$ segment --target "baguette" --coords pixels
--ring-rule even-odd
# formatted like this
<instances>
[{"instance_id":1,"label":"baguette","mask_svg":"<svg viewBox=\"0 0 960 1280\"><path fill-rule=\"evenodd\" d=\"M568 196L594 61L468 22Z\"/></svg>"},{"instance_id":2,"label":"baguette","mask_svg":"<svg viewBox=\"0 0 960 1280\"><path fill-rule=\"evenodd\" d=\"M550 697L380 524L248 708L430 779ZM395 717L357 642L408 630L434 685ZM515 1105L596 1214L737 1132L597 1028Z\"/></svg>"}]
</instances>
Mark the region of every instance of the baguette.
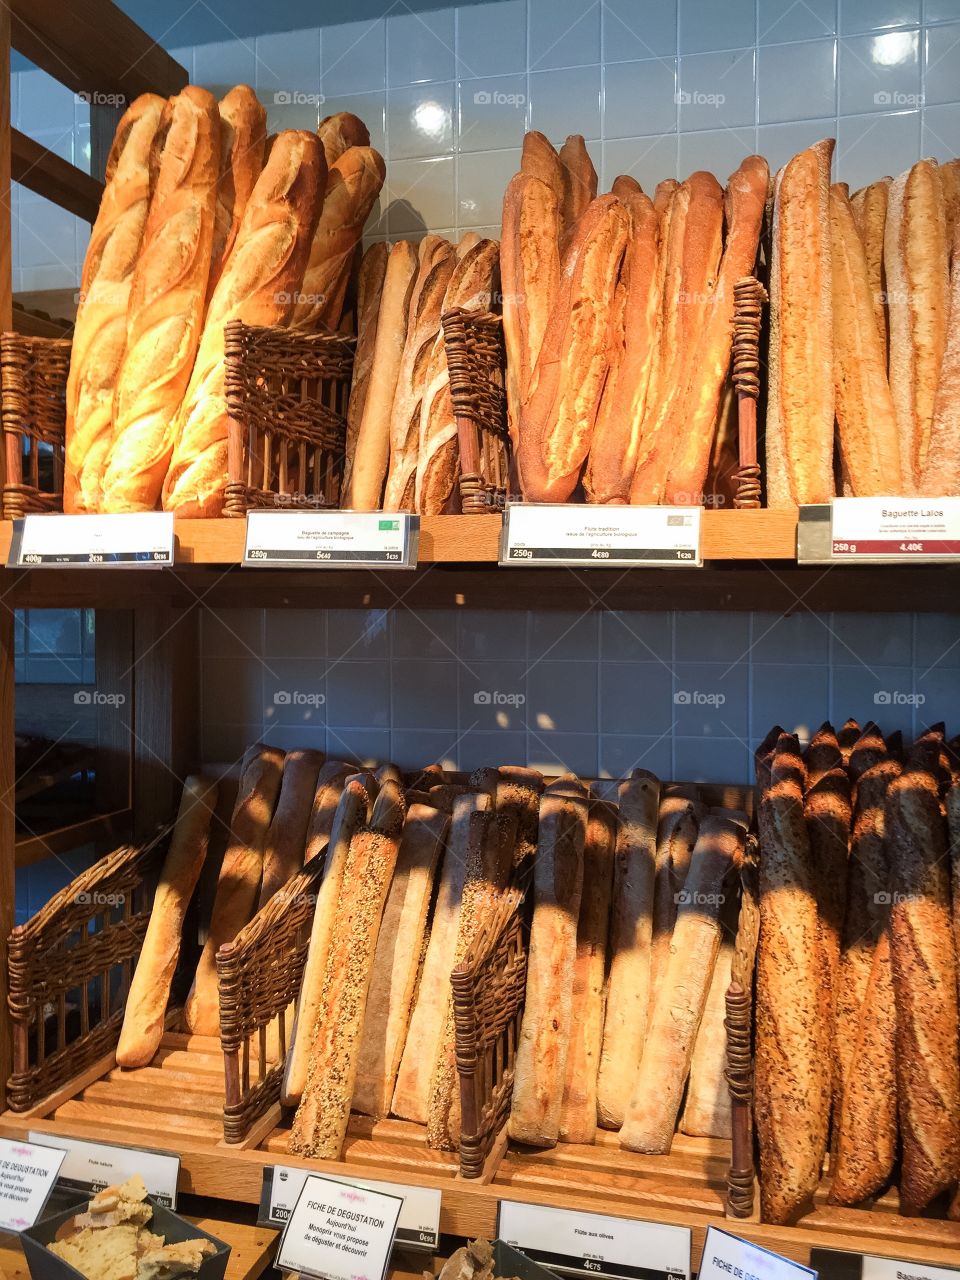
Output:
<instances>
[{"instance_id":1,"label":"baguette","mask_svg":"<svg viewBox=\"0 0 960 1280\"><path fill-rule=\"evenodd\" d=\"M64 512L93 514L100 509L103 473L113 429L114 392L126 348L128 304L155 177L150 161L166 100L150 93L138 97L121 118L107 161L106 184L84 261L66 392Z\"/></svg>"},{"instance_id":2,"label":"baguette","mask_svg":"<svg viewBox=\"0 0 960 1280\"><path fill-rule=\"evenodd\" d=\"M573 238L580 220L589 205L597 196L598 176L587 151L582 135L569 135L561 148L558 156L561 172L563 202L561 219L562 233L560 248L562 257Z\"/></svg>"},{"instance_id":3,"label":"baguette","mask_svg":"<svg viewBox=\"0 0 960 1280\"><path fill-rule=\"evenodd\" d=\"M328 172L344 154L348 150L355 147L368 147L370 143L369 131L363 121L351 112L340 112L324 118L320 123L317 132L323 146Z\"/></svg>"},{"instance_id":4,"label":"baguette","mask_svg":"<svg viewBox=\"0 0 960 1280\"><path fill-rule=\"evenodd\" d=\"M305 839L303 861L305 866L315 857L324 853L328 847L335 824L342 794L350 778L356 776L353 767L341 761L327 760L319 767ZM361 778L361 782L372 805L371 787L366 780Z\"/></svg>"},{"instance_id":5,"label":"baguette","mask_svg":"<svg viewBox=\"0 0 960 1280\"><path fill-rule=\"evenodd\" d=\"M848 771L854 785L872 767L887 756L887 748L878 726L873 722L867 722L850 754L848 762Z\"/></svg>"},{"instance_id":6,"label":"baguette","mask_svg":"<svg viewBox=\"0 0 960 1280\"><path fill-rule=\"evenodd\" d=\"M812 737L803 755L807 786L809 788L815 786L821 778L832 771L844 767L836 733L831 723L826 720Z\"/></svg>"},{"instance_id":7,"label":"baguette","mask_svg":"<svg viewBox=\"0 0 960 1280\"><path fill-rule=\"evenodd\" d=\"M358 275L357 310L357 342L354 359L348 408L344 456L343 490L348 491L365 403L372 373L380 308L390 250L390 246L382 241L371 246L363 256Z\"/></svg>"},{"instance_id":8,"label":"baguette","mask_svg":"<svg viewBox=\"0 0 960 1280\"><path fill-rule=\"evenodd\" d=\"M883 265L883 244L889 192L892 178L887 176L855 193L850 200L854 220L864 248L869 288L877 330L886 371L888 343L888 327L885 276Z\"/></svg>"},{"instance_id":9,"label":"baguette","mask_svg":"<svg viewBox=\"0 0 960 1280\"><path fill-rule=\"evenodd\" d=\"M645 1020L645 1029L649 1032L660 984L668 966L674 925L698 831L699 823L695 802L681 795L664 795L660 799L657 834L656 866L654 890L650 977L650 993Z\"/></svg>"},{"instance_id":10,"label":"baguette","mask_svg":"<svg viewBox=\"0 0 960 1280\"><path fill-rule=\"evenodd\" d=\"M960 496L960 253L954 252L949 291L949 313L946 343L939 372L927 457L919 473L918 493L924 496ZM958 240L954 231L954 244Z\"/></svg>"},{"instance_id":11,"label":"baguette","mask_svg":"<svg viewBox=\"0 0 960 1280\"><path fill-rule=\"evenodd\" d=\"M554 1146L558 1140L567 1060L572 1034L572 991L577 948L577 928L584 874L584 849L588 819L588 803L547 787L540 805L540 838L534 872L534 909L529 942L525 1003L517 1050L513 1092L508 1128L511 1139L536 1146Z\"/></svg>"},{"instance_id":12,"label":"baguette","mask_svg":"<svg viewBox=\"0 0 960 1280\"><path fill-rule=\"evenodd\" d=\"M193 1034L215 1036L220 1032L218 979L215 960L218 949L233 939L255 914L262 874L265 841L280 790L284 759L282 751L257 743L246 750L243 760L237 797L231 820L230 837L220 870L209 930L184 1010L186 1026Z\"/></svg>"},{"instance_id":13,"label":"baguette","mask_svg":"<svg viewBox=\"0 0 960 1280\"><path fill-rule=\"evenodd\" d=\"M957 766L957 743L955 739L951 746L954 764L952 774L952 779L945 798L945 809L948 825L951 872L953 931L954 935L955 951L960 963L960 770Z\"/></svg>"},{"instance_id":14,"label":"baguette","mask_svg":"<svg viewBox=\"0 0 960 1280\"><path fill-rule=\"evenodd\" d=\"M903 492L897 419L886 373L886 352L878 333L867 260L849 203L834 189L830 192L830 250L832 288L834 382L840 454L852 496L869 497Z\"/></svg>"},{"instance_id":15,"label":"baguette","mask_svg":"<svg viewBox=\"0 0 960 1280\"><path fill-rule=\"evenodd\" d=\"M839 749L844 767L848 765L854 748L862 735L862 729L859 723L853 718L848 718L841 727L837 735Z\"/></svg>"},{"instance_id":16,"label":"baguette","mask_svg":"<svg viewBox=\"0 0 960 1280\"><path fill-rule=\"evenodd\" d=\"M154 144L158 174L131 289L127 317L126 350L117 381L114 406L114 429L102 482L101 509L109 513L153 510L157 505L173 449L175 417L190 378L202 328L212 255L220 150L220 123L216 100L205 90L189 85L166 106Z\"/></svg>"},{"instance_id":17,"label":"baguette","mask_svg":"<svg viewBox=\"0 0 960 1280\"><path fill-rule=\"evenodd\" d=\"M369 382L357 431L357 438L349 482L345 489L344 505L346 509L366 511L379 509L388 465L390 449L390 418L397 387L407 330L407 319L418 266L417 248L409 241L399 241L391 247L383 285Z\"/></svg>"},{"instance_id":18,"label":"baguette","mask_svg":"<svg viewBox=\"0 0 960 1280\"><path fill-rule=\"evenodd\" d=\"M541 346L534 376L535 384L523 406L517 457L522 494L527 501L563 502L573 493L590 446L606 369L606 334L607 320L628 238L627 212L616 196L608 195L594 200L579 222L564 260L558 294Z\"/></svg>"},{"instance_id":19,"label":"baguette","mask_svg":"<svg viewBox=\"0 0 960 1280\"><path fill-rule=\"evenodd\" d=\"M368 820L370 801L368 792L359 779L351 778L346 784L339 801L328 846L303 975L292 1040L286 1060L280 1100L287 1107L299 1104L306 1082L309 1059L314 1043L314 1033L319 1012L335 923L339 923L337 912L351 840L358 829Z\"/></svg>"},{"instance_id":20,"label":"baguette","mask_svg":"<svg viewBox=\"0 0 960 1280\"><path fill-rule=\"evenodd\" d=\"M736 937L728 931L723 934L710 982L691 1058L687 1092L679 1128L685 1134L696 1137L728 1138L731 1132L731 1104L729 1088L725 1076L726 1054L726 996L730 984Z\"/></svg>"},{"instance_id":21,"label":"baguette","mask_svg":"<svg viewBox=\"0 0 960 1280\"><path fill-rule=\"evenodd\" d=\"M279 798L266 838L258 910L301 869L304 863L307 832L311 817L311 809L322 759L321 752L306 750L289 751L285 759Z\"/></svg>"},{"instance_id":22,"label":"baguette","mask_svg":"<svg viewBox=\"0 0 960 1280\"><path fill-rule=\"evenodd\" d=\"M900 776L891 783L886 796L885 844L891 864L893 893L890 914L891 961L896 1008L896 1065L898 1109L901 1138L900 1213L917 1217L941 1193L953 1188L960 1176L960 1033L958 1029L957 959L954 948L946 838L937 782L937 744L920 742L912 750Z\"/></svg>"},{"instance_id":23,"label":"baguette","mask_svg":"<svg viewBox=\"0 0 960 1280\"><path fill-rule=\"evenodd\" d=\"M336 330L340 324L354 253L385 178L385 164L378 152L368 146L354 146L345 151L328 169L322 211L313 237L301 292L295 303L290 320L291 328L303 330Z\"/></svg>"},{"instance_id":24,"label":"baguette","mask_svg":"<svg viewBox=\"0 0 960 1280\"><path fill-rule=\"evenodd\" d=\"M725 886L742 857L744 834L738 823L713 815L706 815L701 823L675 925L667 970L657 997L650 1033L645 1039L639 1068L631 1082L630 1099L620 1132L620 1145L631 1150L652 1153L669 1153L697 1035L721 941L721 910L725 897Z\"/></svg>"},{"instance_id":25,"label":"baguette","mask_svg":"<svg viewBox=\"0 0 960 1280\"><path fill-rule=\"evenodd\" d=\"M217 192L212 256L208 288L208 301L211 296L235 242L244 211L264 164L266 112L249 85L240 84L231 89L220 101L220 165Z\"/></svg>"},{"instance_id":26,"label":"baguette","mask_svg":"<svg viewBox=\"0 0 960 1280\"><path fill-rule=\"evenodd\" d=\"M519 868L532 861L536 852L539 828L539 801L544 788L544 779L539 771L522 766L501 766L498 770L495 804L498 814L517 814L517 838L514 856L514 866Z\"/></svg>"},{"instance_id":27,"label":"baguette","mask_svg":"<svg viewBox=\"0 0 960 1280\"><path fill-rule=\"evenodd\" d=\"M353 1109L380 1119L388 1114L407 1030L422 954L434 876L449 824L449 815L424 803L412 803L408 808L400 844L396 867L386 903L374 961L361 1041L357 1076L352 1103Z\"/></svg>"},{"instance_id":28,"label":"baguette","mask_svg":"<svg viewBox=\"0 0 960 1280\"><path fill-rule=\"evenodd\" d=\"M320 209L325 178L323 152L315 135L300 131L279 133L245 210L232 253L211 298L193 372L177 418L175 448L163 489L163 507L182 516L219 516L227 479L227 410L225 394L224 326L235 318L254 325L284 324L289 316L295 291L300 287Z\"/></svg>"},{"instance_id":29,"label":"baguette","mask_svg":"<svg viewBox=\"0 0 960 1280\"><path fill-rule=\"evenodd\" d=\"M642 1054L651 987L653 909L660 782L652 774L638 771L619 786L619 818L610 933L610 956L607 997L598 1084L598 1122L607 1129L621 1127Z\"/></svg>"},{"instance_id":30,"label":"baguette","mask_svg":"<svg viewBox=\"0 0 960 1280\"><path fill-rule=\"evenodd\" d=\"M949 298L949 272L946 215L939 169L934 160L921 160L891 183L885 227L884 258L888 292L889 338L889 379L899 433L901 474L905 493L914 493L928 463L937 389L946 345Z\"/></svg>"},{"instance_id":31,"label":"baguette","mask_svg":"<svg viewBox=\"0 0 960 1280\"><path fill-rule=\"evenodd\" d=\"M590 807L583 857L583 884L578 920L576 950L571 991L571 1035L564 1076L558 1135L561 1142L594 1143L597 1126L597 1083L603 1028L605 970L616 839L616 809L609 802L593 801Z\"/></svg>"},{"instance_id":32,"label":"baguette","mask_svg":"<svg viewBox=\"0 0 960 1280\"><path fill-rule=\"evenodd\" d=\"M803 766L796 737L784 733L779 740L772 765L771 785L764 802L766 817L761 826L760 887L760 935L757 972L756 1017L756 1121L760 1147L761 1212L765 1221L781 1224L793 1219L817 1189L826 1151L831 1090L830 1049L827 1027L822 1018L817 906L811 854L803 810Z\"/></svg>"},{"instance_id":33,"label":"baguette","mask_svg":"<svg viewBox=\"0 0 960 1280\"><path fill-rule=\"evenodd\" d=\"M398 855L399 836L366 827L355 833L351 841L337 911L338 927L331 944L304 1090L293 1123L289 1144L290 1152L319 1159L339 1159L346 1132L357 1073L364 1016L385 901Z\"/></svg>"},{"instance_id":34,"label":"baguette","mask_svg":"<svg viewBox=\"0 0 960 1280\"><path fill-rule=\"evenodd\" d=\"M680 188L680 181L671 178L662 180L656 186L653 199L654 206L659 221L662 225L675 195Z\"/></svg>"},{"instance_id":35,"label":"baguette","mask_svg":"<svg viewBox=\"0 0 960 1280\"><path fill-rule=\"evenodd\" d=\"M770 291L769 381L765 443L767 466L768 505L775 507L827 502L834 494L833 467L834 408L829 199L830 164L835 141L828 138L795 156L776 176L774 199Z\"/></svg>"},{"instance_id":36,"label":"baguette","mask_svg":"<svg viewBox=\"0 0 960 1280\"><path fill-rule=\"evenodd\" d=\"M560 156L543 133L536 131L528 131L524 136L522 147L521 164L521 173L541 180L553 191L560 203L562 217L564 191L564 173Z\"/></svg>"},{"instance_id":37,"label":"baguette","mask_svg":"<svg viewBox=\"0 0 960 1280\"><path fill-rule=\"evenodd\" d=\"M147 929L128 993L116 1056L118 1067L127 1068L148 1066L160 1045L172 981L179 957L184 919L207 854L210 827L218 791L217 782L201 776L190 776L186 780L180 806L154 898Z\"/></svg>"}]
</instances>

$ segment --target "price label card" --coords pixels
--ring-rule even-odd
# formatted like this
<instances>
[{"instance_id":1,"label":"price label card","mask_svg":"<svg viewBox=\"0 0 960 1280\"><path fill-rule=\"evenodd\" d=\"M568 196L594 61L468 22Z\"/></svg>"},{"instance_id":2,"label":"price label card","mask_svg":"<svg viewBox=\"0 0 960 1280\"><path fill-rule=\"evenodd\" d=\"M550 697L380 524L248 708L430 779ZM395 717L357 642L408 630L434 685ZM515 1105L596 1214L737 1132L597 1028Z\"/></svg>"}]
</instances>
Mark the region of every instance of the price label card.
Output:
<instances>
[{"instance_id":1,"label":"price label card","mask_svg":"<svg viewBox=\"0 0 960 1280\"><path fill-rule=\"evenodd\" d=\"M396 1245L433 1252L439 1247L441 1192L435 1189L365 1180L359 1182L354 1179L348 1180L333 1176L329 1180L402 1197L402 1204L395 1235ZM301 1168L268 1165L264 1167L258 1223L263 1226L284 1227L290 1217L309 1172Z\"/></svg>"},{"instance_id":2,"label":"price label card","mask_svg":"<svg viewBox=\"0 0 960 1280\"><path fill-rule=\"evenodd\" d=\"M923 1263L898 1260L837 1250L815 1248L811 1250L811 1263L816 1269L822 1280L958 1280L960 1270Z\"/></svg>"},{"instance_id":3,"label":"price label card","mask_svg":"<svg viewBox=\"0 0 960 1280\"><path fill-rule=\"evenodd\" d=\"M18 1232L34 1225L42 1213L56 1181L66 1153L63 1149L0 1138L0 1231Z\"/></svg>"},{"instance_id":4,"label":"price label card","mask_svg":"<svg viewBox=\"0 0 960 1280\"><path fill-rule=\"evenodd\" d=\"M817 1280L817 1272L714 1227L710 1226L707 1233L697 1280Z\"/></svg>"},{"instance_id":5,"label":"price label card","mask_svg":"<svg viewBox=\"0 0 960 1280\"><path fill-rule=\"evenodd\" d=\"M501 537L500 565L561 565L581 567L701 567L700 538L701 509L697 507L656 507L510 503L506 509Z\"/></svg>"},{"instance_id":6,"label":"price label card","mask_svg":"<svg viewBox=\"0 0 960 1280\"><path fill-rule=\"evenodd\" d=\"M599 1214L574 1212L542 1206L502 1201L499 1206L498 1237L550 1270L572 1275L590 1274L615 1280L664 1280L670 1278L689 1280L691 1261L691 1231L687 1228L668 1226Z\"/></svg>"},{"instance_id":7,"label":"price label card","mask_svg":"<svg viewBox=\"0 0 960 1280\"><path fill-rule=\"evenodd\" d=\"M417 565L419 518L406 513L360 512L291 512L258 511L247 513L243 565L259 567L268 566L336 568L374 566L383 568L412 569Z\"/></svg>"},{"instance_id":8,"label":"price label card","mask_svg":"<svg viewBox=\"0 0 960 1280\"><path fill-rule=\"evenodd\" d=\"M960 561L960 498L835 498L831 510L831 557L833 561L881 561L885 562Z\"/></svg>"},{"instance_id":9,"label":"price label card","mask_svg":"<svg viewBox=\"0 0 960 1280\"><path fill-rule=\"evenodd\" d=\"M15 522L8 563L9 568L63 567L126 568L161 568L174 564L174 515L164 511L111 515L29 515Z\"/></svg>"},{"instance_id":10,"label":"price label card","mask_svg":"<svg viewBox=\"0 0 960 1280\"><path fill-rule=\"evenodd\" d=\"M276 1264L277 1268L329 1280L384 1280L402 1205L402 1197L316 1175L307 1175L282 1237Z\"/></svg>"},{"instance_id":11,"label":"price label card","mask_svg":"<svg viewBox=\"0 0 960 1280\"><path fill-rule=\"evenodd\" d=\"M67 1153L60 1174L60 1182L82 1192L94 1194L108 1186L122 1183L137 1172L142 1176L149 1194L165 1207L176 1210L180 1157L176 1154L125 1146L100 1144L56 1134L55 1141ZM52 1135L31 1131L28 1138L39 1143L50 1142Z\"/></svg>"}]
</instances>

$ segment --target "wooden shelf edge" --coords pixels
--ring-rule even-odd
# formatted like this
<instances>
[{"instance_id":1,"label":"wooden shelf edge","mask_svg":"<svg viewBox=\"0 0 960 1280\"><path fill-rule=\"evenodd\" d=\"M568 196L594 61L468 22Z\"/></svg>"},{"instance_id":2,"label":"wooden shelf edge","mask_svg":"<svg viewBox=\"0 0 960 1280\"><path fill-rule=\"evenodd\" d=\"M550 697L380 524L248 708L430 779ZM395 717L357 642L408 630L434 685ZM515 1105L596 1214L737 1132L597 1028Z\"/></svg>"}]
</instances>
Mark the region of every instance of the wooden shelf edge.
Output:
<instances>
[{"instance_id":1,"label":"wooden shelf edge","mask_svg":"<svg viewBox=\"0 0 960 1280\"><path fill-rule=\"evenodd\" d=\"M132 821L132 810L128 808L109 813L96 815L43 834L18 837L15 846L15 865L19 868L35 864L49 857L66 852L85 844L102 839L117 839L128 831Z\"/></svg>"},{"instance_id":2,"label":"wooden shelf edge","mask_svg":"<svg viewBox=\"0 0 960 1280\"><path fill-rule=\"evenodd\" d=\"M96 219L104 189L103 184L17 129L11 128L11 177L15 181L92 224Z\"/></svg>"}]
</instances>

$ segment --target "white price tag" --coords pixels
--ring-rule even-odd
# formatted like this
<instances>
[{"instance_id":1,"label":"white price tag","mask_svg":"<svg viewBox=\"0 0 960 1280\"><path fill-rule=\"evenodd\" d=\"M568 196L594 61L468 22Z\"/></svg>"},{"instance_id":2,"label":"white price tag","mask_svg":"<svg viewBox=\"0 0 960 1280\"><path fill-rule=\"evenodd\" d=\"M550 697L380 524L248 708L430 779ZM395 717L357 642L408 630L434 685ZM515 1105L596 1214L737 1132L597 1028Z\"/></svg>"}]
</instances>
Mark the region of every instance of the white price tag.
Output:
<instances>
[{"instance_id":1,"label":"white price tag","mask_svg":"<svg viewBox=\"0 0 960 1280\"><path fill-rule=\"evenodd\" d=\"M707 1233L697 1280L817 1280L817 1272L774 1253L710 1226Z\"/></svg>"},{"instance_id":2,"label":"white price tag","mask_svg":"<svg viewBox=\"0 0 960 1280\"><path fill-rule=\"evenodd\" d=\"M246 518L246 536L243 565L260 567L268 566L333 568L375 566L386 568L408 569L416 567L419 524L418 517L405 513L363 512L294 512L250 511Z\"/></svg>"},{"instance_id":3,"label":"white price tag","mask_svg":"<svg viewBox=\"0 0 960 1280\"><path fill-rule=\"evenodd\" d=\"M433 1251L439 1246L440 1226L441 1192L436 1189L368 1180L344 1179L333 1175L330 1180L402 1197L402 1205L395 1235L397 1246ZM289 1219L308 1174L306 1169L276 1165L264 1166L259 1221L261 1225L283 1227Z\"/></svg>"},{"instance_id":4,"label":"white price tag","mask_svg":"<svg viewBox=\"0 0 960 1280\"><path fill-rule=\"evenodd\" d=\"M174 515L165 511L111 515L62 515L52 514L30 515L15 523L8 564L12 568L67 567L161 568L174 564Z\"/></svg>"},{"instance_id":5,"label":"white price tag","mask_svg":"<svg viewBox=\"0 0 960 1280\"><path fill-rule=\"evenodd\" d=\"M690 1280L691 1231L687 1228L670 1226L599 1214L574 1212L542 1206L502 1201L499 1206L498 1237L550 1270L573 1275L589 1274L614 1280L659 1280L666 1278Z\"/></svg>"},{"instance_id":6,"label":"white price tag","mask_svg":"<svg viewBox=\"0 0 960 1280\"><path fill-rule=\"evenodd\" d=\"M811 1261L822 1280L958 1280L960 1270L918 1262L899 1260L838 1250L816 1248L811 1250Z\"/></svg>"},{"instance_id":7,"label":"white price tag","mask_svg":"<svg viewBox=\"0 0 960 1280\"><path fill-rule=\"evenodd\" d=\"M358 1185L315 1175L307 1175L286 1227L276 1262L277 1268L329 1280L384 1280L402 1203L400 1196L371 1191Z\"/></svg>"},{"instance_id":8,"label":"white price tag","mask_svg":"<svg viewBox=\"0 0 960 1280\"><path fill-rule=\"evenodd\" d=\"M506 510L501 537L500 565L564 565L582 567L626 567L630 566L695 567L702 565L700 546L701 508L693 507L598 506L582 504L509 504Z\"/></svg>"},{"instance_id":9,"label":"white price tag","mask_svg":"<svg viewBox=\"0 0 960 1280\"><path fill-rule=\"evenodd\" d=\"M943 561L960 560L960 498L835 498L831 505L831 556L834 561Z\"/></svg>"},{"instance_id":10,"label":"white price tag","mask_svg":"<svg viewBox=\"0 0 960 1280\"><path fill-rule=\"evenodd\" d=\"M0 1138L0 1231L18 1232L34 1225L41 1214L53 1188L66 1154L63 1149Z\"/></svg>"},{"instance_id":11,"label":"white price tag","mask_svg":"<svg viewBox=\"0 0 960 1280\"><path fill-rule=\"evenodd\" d=\"M124 1146L101 1144L73 1138L30 1131L30 1141L44 1143L53 1139L67 1152L60 1174L61 1180L85 1192L95 1193L108 1186L122 1183L136 1173L141 1174L149 1194L165 1207L176 1210L180 1157L175 1154Z\"/></svg>"}]
</instances>

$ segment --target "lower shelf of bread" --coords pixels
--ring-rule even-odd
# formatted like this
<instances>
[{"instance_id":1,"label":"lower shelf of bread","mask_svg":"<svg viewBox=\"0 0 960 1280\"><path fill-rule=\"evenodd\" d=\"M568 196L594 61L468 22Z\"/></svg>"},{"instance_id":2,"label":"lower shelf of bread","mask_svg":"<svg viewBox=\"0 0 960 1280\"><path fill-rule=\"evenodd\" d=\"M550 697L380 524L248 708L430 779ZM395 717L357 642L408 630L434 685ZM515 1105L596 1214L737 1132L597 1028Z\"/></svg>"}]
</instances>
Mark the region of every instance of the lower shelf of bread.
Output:
<instances>
[{"instance_id":1,"label":"lower shelf of bread","mask_svg":"<svg viewBox=\"0 0 960 1280\"><path fill-rule=\"evenodd\" d=\"M176 1151L181 1157L181 1191L249 1203L259 1202L264 1164L285 1164L386 1181L436 1187L441 1191L441 1231L450 1235L494 1238L500 1200L520 1201L691 1227L696 1268L707 1227L713 1224L806 1264L812 1248L836 1248L941 1265L955 1265L960 1247L960 1224L937 1220L906 1219L898 1216L895 1191L882 1199L869 1211L828 1207L825 1194L798 1226L779 1227L724 1218L724 1188L731 1147L725 1140L677 1136L669 1156L645 1156L620 1149L615 1133L600 1132L595 1145L564 1144L544 1151L507 1145L488 1181L460 1179L457 1155L428 1149L422 1127L398 1120L377 1121L353 1114L340 1162L309 1161L287 1154L289 1119L278 1107L262 1119L243 1146L225 1145L222 1134L223 1059L218 1040L167 1032L150 1067L122 1072L108 1061L27 1114L5 1113L0 1119L0 1134L24 1137L29 1131Z\"/></svg>"}]
</instances>

